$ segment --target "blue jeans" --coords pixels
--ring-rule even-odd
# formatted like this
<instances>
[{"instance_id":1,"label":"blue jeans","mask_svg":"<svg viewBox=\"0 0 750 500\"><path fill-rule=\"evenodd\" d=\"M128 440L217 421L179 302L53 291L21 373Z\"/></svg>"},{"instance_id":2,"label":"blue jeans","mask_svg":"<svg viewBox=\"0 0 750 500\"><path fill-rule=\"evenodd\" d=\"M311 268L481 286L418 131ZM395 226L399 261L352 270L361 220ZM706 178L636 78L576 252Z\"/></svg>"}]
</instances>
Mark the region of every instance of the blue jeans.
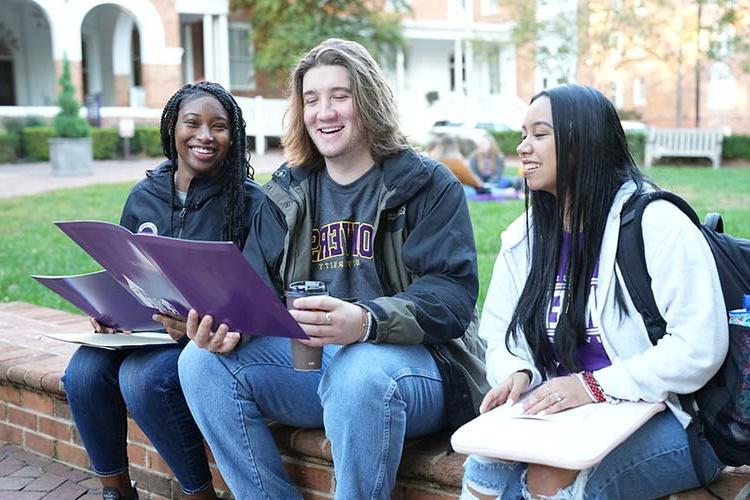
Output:
<instances>
[{"instance_id":1,"label":"blue jeans","mask_svg":"<svg viewBox=\"0 0 750 500\"><path fill-rule=\"evenodd\" d=\"M666 410L655 416L625 441L606 456L602 462L591 468L580 472L576 480L569 486L560 490L551 499L640 499L665 497L677 492L694 488L700 485L693 467L686 432L671 412ZM505 500L509 499L530 498L525 481L526 464L473 456L469 456L464 465L464 476L461 500L472 500L476 497L467 490L467 483L476 492ZM707 441L702 439L698 466L711 481L717 477L724 465L720 463Z\"/></svg>"},{"instance_id":2,"label":"blue jeans","mask_svg":"<svg viewBox=\"0 0 750 500\"><path fill-rule=\"evenodd\" d=\"M160 348L113 351L83 346L74 353L64 375L63 381L72 415L90 459L93 472L104 477L119 474L126 470L128 465L126 440L128 411L170 467L186 493L194 493L207 488L212 482L202 436L190 413L181 389L177 371L177 363L181 350L179 346Z\"/></svg>"},{"instance_id":3,"label":"blue jeans","mask_svg":"<svg viewBox=\"0 0 750 500\"><path fill-rule=\"evenodd\" d=\"M180 376L188 403L212 451L222 475L238 500L277 499L298 499L302 497L285 472L280 455L265 420L270 419L294 426L308 428L324 427L332 447L338 499L388 499L394 486L405 438L420 436L437 431L445 425L442 379L435 363L425 346L356 344L344 347L331 345L325 347L321 371L299 372L292 369L289 338L256 337L225 356L214 354L190 344L184 350L179 361Z\"/></svg>"}]
</instances>

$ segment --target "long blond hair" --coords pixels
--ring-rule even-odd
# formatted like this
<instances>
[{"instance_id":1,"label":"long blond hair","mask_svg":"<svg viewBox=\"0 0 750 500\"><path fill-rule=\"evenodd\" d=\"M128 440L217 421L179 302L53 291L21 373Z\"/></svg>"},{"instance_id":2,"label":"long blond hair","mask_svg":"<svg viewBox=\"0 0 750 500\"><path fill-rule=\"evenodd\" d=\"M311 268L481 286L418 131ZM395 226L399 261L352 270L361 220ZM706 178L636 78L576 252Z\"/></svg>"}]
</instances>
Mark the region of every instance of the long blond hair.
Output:
<instances>
[{"instance_id":1,"label":"long blond hair","mask_svg":"<svg viewBox=\"0 0 750 500\"><path fill-rule=\"evenodd\" d=\"M349 75L354 106L363 127L372 158L376 161L407 148L408 144L404 135L400 130L394 96L378 65L366 49L357 42L332 38L321 43L306 54L299 62L291 74L289 84L289 107L285 116L286 127L281 141L290 165L297 166L303 165L316 169L324 167L324 159L307 132L304 121L303 78L307 71L316 66L331 65L341 66L347 69Z\"/></svg>"}]
</instances>

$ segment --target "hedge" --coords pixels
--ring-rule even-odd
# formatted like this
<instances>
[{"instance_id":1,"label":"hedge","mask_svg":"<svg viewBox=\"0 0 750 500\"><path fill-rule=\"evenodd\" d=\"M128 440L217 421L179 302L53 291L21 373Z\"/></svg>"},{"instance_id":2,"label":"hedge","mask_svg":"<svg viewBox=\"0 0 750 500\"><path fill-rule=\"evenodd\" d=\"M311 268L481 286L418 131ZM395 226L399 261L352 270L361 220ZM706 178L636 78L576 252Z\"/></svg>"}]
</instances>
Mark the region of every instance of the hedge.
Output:
<instances>
[{"instance_id":1,"label":"hedge","mask_svg":"<svg viewBox=\"0 0 750 500\"><path fill-rule=\"evenodd\" d=\"M632 131L630 132L626 132L626 138L630 152L637 165L642 165L645 157L645 147L647 135L645 132L640 132Z\"/></svg>"},{"instance_id":2,"label":"hedge","mask_svg":"<svg viewBox=\"0 0 750 500\"><path fill-rule=\"evenodd\" d=\"M16 153L17 149L18 141L17 135L12 133L4 133L0 132L0 163L8 163L14 161L17 157Z\"/></svg>"},{"instance_id":3,"label":"hedge","mask_svg":"<svg viewBox=\"0 0 750 500\"><path fill-rule=\"evenodd\" d=\"M31 160L42 161L49 161L48 145L47 140L54 135L52 127L45 127L35 126L22 128L22 142L21 155ZM93 128L91 132L93 155L94 159L112 159L120 156L120 139L118 129L114 128ZM159 127L149 126L136 127L135 137L130 141L130 151L136 154L144 154L151 157L158 157L163 155L160 140L160 132Z\"/></svg>"},{"instance_id":4,"label":"hedge","mask_svg":"<svg viewBox=\"0 0 750 500\"><path fill-rule=\"evenodd\" d=\"M135 153L143 153L150 157L158 157L163 155L160 134L160 128L156 126L140 126L136 128L134 137L131 141L131 151Z\"/></svg>"},{"instance_id":5,"label":"hedge","mask_svg":"<svg viewBox=\"0 0 750 500\"><path fill-rule=\"evenodd\" d=\"M53 136L54 130L52 127L38 126L32 127L24 127L22 134L22 148L24 156L32 160L45 161L49 161L48 139Z\"/></svg>"},{"instance_id":6,"label":"hedge","mask_svg":"<svg viewBox=\"0 0 750 500\"><path fill-rule=\"evenodd\" d=\"M750 160L750 136L744 135L731 135L733 136L728 136L723 139L722 154L722 158L730 160L733 159L743 159Z\"/></svg>"},{"instance_id":7,"label":"hedge","mask_svg":"<svg viewBox=\"0 0 750 500\"><path fill-rule=\"evenodd\" d=\"M507 156L514 156L516 153L516 149L521 140L522 131L505 131L501 132L493 131L492 134L495 138L501 151Z\"/></svg>"},{"instance_id":8,"label":"hedge","mask_svg":"<svg viewBox=\"0 0 750 500\"><path fill-rule=\"evenodd\" d=\"M114 128L93 128L91 131L93 158L98 160L105 159L113 159L117 157L119 153L120 138L118 129Z\"/></svg>"}]
</instances>

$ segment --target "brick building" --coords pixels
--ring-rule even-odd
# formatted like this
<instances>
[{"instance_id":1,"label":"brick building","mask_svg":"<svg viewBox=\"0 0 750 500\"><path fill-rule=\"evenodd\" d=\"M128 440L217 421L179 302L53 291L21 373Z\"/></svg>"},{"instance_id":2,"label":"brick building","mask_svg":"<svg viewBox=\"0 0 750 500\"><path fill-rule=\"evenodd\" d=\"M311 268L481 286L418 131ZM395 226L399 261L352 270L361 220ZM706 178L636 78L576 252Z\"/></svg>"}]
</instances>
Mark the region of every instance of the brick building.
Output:
<instances>
[{"instance_id":1,"label":"brick building","mask_svg":"<svg viewBox=\"0 0 750 500\"><path fill-rule=\"evenodd\" d=\"M148 121L157 120L165 100L184 82L206 79L217 81L242 98L243 109L253 107L252 96L266 96L263 122L280 122L268 135L278 135L280 128L283 89L256 78L249 39L251 27L241 12L232 12L228 0L5 0L0 15L0 116L52 116L56 111L56 83L65 56L71 63L73 79L81 101L99 108L103 119L127 116ZM396 63L384 68L396 90L406 128L417 132L440 118L467 117L479 120L519 124L525 102L534 90L532 81L525 77L533 68L533 62L513 45L511 17L498 1L413 0L412 13L403 20L406 48L397 54ZM428 102L427 94L436 98Z\"/></svg>"},{"instance_id":2,"label":"brick building","mask_svg":"<svg viewBox=\"0 0 750 500\"><path fill-rule=\"evenodd\" d=\"M608 94L620 109L637 112L643 121L654 126L695 125L695 57L691 55L692 42L686 42L679 73L674 62L642 51L626 32L615 35L607 46L595 42L612 26L599 13L630 3L625 0L538 0L528 12L539 22L560 24L564 28L541 33L538 39L522 44L515 35L520 3L495 0L411 0L411 12L402 18L405 47L383 68L395 89L405 131L417 137L438 119L493 123L502 127L518 128L528 99L538 90L570 80L593 85ZM238 96L249 124L248 135L280 135L284 88L256 77L250 40L251 26L241 12L231 11L229 0L4 0L0 13L0 117L56 114L56 83L65 56L71 61L73 79L82 101L96 107L106 124L126 116L142 121L157 121L165 100L185 82L206 79L220 82ZM701 126L727 126L735 133L750 133L750 76L741 71L738 60L729 53L722 61L702 59L699 75ZM660 15L677 20L672 11L656 12L653 5L636 11L649 18ZM711 23L711 10L704 12L704 23ZM683 23L693 22L687 13ZM665 23L665 32L673 28Z\"/></svg>"}]
</instances>

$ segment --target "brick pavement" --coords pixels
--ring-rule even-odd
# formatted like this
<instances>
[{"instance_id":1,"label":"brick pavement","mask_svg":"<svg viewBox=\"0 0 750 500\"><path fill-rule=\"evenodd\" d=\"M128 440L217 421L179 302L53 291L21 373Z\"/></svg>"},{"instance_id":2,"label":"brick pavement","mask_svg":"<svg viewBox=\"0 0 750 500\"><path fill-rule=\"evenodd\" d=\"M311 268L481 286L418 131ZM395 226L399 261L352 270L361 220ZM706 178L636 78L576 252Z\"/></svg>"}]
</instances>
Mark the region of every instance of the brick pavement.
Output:
<instances>
[{"instance_id":1,"label":"brick pavement","mask_svg":"<svg viewBox=\"0 0 750 500\"><path fill-rule=\"evenodd\" d=\"M0 185L4 186L0 192L0 198L29 195L60 189L80 187L96 184L108 184L126 182L134 182L142 178L146 170L153 168L160 162L162 158L139 158L131 160L108 160L94 161L93 171L92 175L61 177L52 175L49 162L0 164ZM270 149L262 156L252 156L251 163L256 173L271 173L285 160L280 150Z\"/></svg>"},{"instance_id":2,"label":"brick pavement","mask_svg":"<svg viewBox=\"0 0 750 500\"><path fill-rule=\"evenodd\" d=\"M0 448L0 500L93 500L101 498L101 489L98 480L85 472L54 461L49 458L32 453L10 443L1 443Z\"/></svg>"}]
</instances>

